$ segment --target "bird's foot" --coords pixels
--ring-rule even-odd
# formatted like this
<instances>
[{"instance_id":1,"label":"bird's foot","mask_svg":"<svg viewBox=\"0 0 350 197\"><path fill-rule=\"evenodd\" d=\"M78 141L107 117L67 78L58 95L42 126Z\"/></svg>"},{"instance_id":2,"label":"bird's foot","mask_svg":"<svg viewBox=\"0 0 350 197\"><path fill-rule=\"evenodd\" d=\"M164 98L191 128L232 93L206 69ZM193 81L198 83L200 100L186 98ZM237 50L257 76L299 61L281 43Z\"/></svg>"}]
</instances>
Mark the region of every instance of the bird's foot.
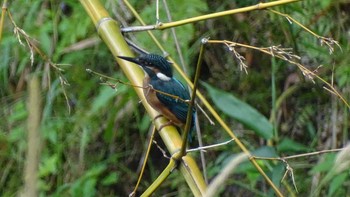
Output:
<instances>
[{"instance_id":1,"label":"bird's foot","mask_svg":"<svg viewBox=\"0 0 350 197\"><path fill-rule=\"evenodd\" d=\"M154 121L159 118L161 117L165 117L161 114L158 115L153 119Z\"/></svg>"},{"instance_id":2,"label":"bird's foot","mask_svg":"<svg viewBox=\"0 0 350 197\"><path fill-rule=\"evenodd\" d=\"M159 127L158 131L161 131L164 127L169 126L175 126L173 122L171 121L166 122L168 123L163 124ZM153 119L154 121L159 118L161 117L165 117L161 114L158 115Z\"/></svg>"},{"instance_id":3,"label":"bird's foot","mask_svg":"<svg viewBox=\"0 0 350 197\"><path fill-rule=\"evenodd\" d=\"M166 122L168 123L163 124L159 127L158 132L160 132L164 127L169 126L174 126L173 122L171 121Z\"/></svg>"}]
</instances>

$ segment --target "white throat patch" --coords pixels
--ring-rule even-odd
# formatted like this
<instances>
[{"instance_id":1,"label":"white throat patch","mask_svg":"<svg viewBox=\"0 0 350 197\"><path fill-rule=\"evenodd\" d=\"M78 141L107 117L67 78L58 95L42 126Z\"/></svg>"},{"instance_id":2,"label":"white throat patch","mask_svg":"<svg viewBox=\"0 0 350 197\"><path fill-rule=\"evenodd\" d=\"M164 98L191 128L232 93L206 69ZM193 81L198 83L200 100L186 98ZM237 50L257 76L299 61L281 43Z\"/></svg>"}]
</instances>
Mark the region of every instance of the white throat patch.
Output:
<instances>
[{"instance_id":1,"label":"white throat patch","mask_svg":"<svg viewBox=\"0 0 350 197\"><path fill-rule=\"evenodd\" d=\"M156 74L158 78L164 81L170 81L171 79L171 78L167 76L160 72L159 72Z\"/></svg>"}]
</instances>

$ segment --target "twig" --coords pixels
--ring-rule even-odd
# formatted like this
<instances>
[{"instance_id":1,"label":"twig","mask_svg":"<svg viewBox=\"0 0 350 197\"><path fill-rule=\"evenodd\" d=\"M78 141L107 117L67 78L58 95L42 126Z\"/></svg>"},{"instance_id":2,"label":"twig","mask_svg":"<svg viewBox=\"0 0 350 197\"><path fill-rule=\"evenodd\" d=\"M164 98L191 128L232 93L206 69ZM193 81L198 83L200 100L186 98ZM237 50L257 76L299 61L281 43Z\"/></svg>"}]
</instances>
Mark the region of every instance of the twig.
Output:
<instances>
[{"instance_id":1,"label":"twig","mask_svg":"<svg viewBox=\"0 0 350 197\"><path fill-rule=\"evenodd\" d=\"M327 153L334 152L338 152L345 149L346 148L340 148L336 149L324 150L318 151L307 153L299 154L290 156L282 157L276 157L278 158L272 157L266 157L252 156L253 158L263 160L279 160L283 161L284 160L293 159L301 157L307 157L311 156L316 155Z\"/></svg>"},{"instance_id":2,"label":"twig","mask_svg":"<svg viewBox=\"0 0 350 197\"><path fill-rule=\"evenodd\" d=\"M109 82L104 79L114 80L117 84L118 83L136 88L146 89L148 90L152 90L158 93L171 97L177 101L180 101L184 103L188 103L190 102L189 100L185 100L179 97L162 91L155 89L151 86L144 87L121 81L121 80L110 77L97 72L90 69L86 69L87 72L90 73L94 74L100 77L100 80L104 82L102 83L105 84L109 86L115 90L117 85Z\"/></svg>"},{"instance_id":3,"label":"twig","mask_svg":"<svg viewBox=\"0 0 350 197\"><path fill-rule=\"evenodd\" d=\"M130 27L122 28L122 32L128 32L145 31L158 29L156 30L162 30L191 23L199 22L200 21L207 20L220 17L234 14L247 12L255 10L259 10L280 5L292 3L297 2L302 0L279 0L277 1L270 2L264 3L259 3L255 5L245 7L236 9L219 12L214 13L200 16L186 19L167 23L161 23L154 25L147 25L134 27ZM125 0L124 0L125 5L126 4L130 4Z\"/></svg>"},{"instance_id":4,"label":"twig","mask_svg":"<svg viewBox=\"0 0 350 197\"><path fill-rule=\"evenodd\" d=\"M200 109L200 110L204 115L207 119L211 125L215 125L214 121L209 117L209 116L199 104L197 102L197 108Z\"/></svg>"},{"instance_id":5,"label":"twig","mask_svg":"<svg viewBox=\"0 0 350 197\"><path fill-rule=\"evenodd\" d=\"M225 43L229 50L229 51L233 52L234 56L235 58L236 56L236 59L240 66L240 70L242 71L243 69L247 75L248 74L247 67L248 67L245 63L245 58L241 55L235 50L235 44L231 44Z\"/></svg>"},{"instance_id":6,"label":"twig","mask_svg":"<svg viewBox=\"0 0 350 197\"><path fill-rule=\"evenodd\" d=\"M192 149L189 149L186 151L187 153L197 151L204 151L208 149L215 148L217 147L226 145L233 141L234 141L234 139L230 139L230 140L224 142L211 145L205 146L200 147Z\"/></svg>"},{"instance_id":7,"label":"twig","mask_svg":"<svg viewBox=\"0 0 350 197\"><path fill-rule=\"evenodd\" d=\"M156 24L159 24L160 23L159 14L159 0L156 0Z\"/></svg>"},{"instance_id":8,"label":"twig","mask_svg":"<svg viewBox=\"0 0 350 197\"><path fill-rule=\"evenodd\" d=\"M186 154L186 150L187 142L188 135L191 128L192 114L193 108L195 104L196 93L198 85L199 78L199 74L202 66L202 58L204 50L204 46L207 42L207 39L202 39L202 41L196 67L195 76L193 84L193 88L191 96L191 100L188 108L186 120L186 123L183 134L183 140L182 145L180 151L180 155L182 156Z\"/></svg>"},{"instance_id":9,"label":"twig","mask_svg":"<svg viewBox=\"0 0 350 197\"><path fill-rule=\"evenodd\" d=\"M175 28L171 28L172 36L173 34L174 41L179 58L182 68L187 75L189 73L186 65L184 60L182 51L177 37L176 30ZM171 14L166 0L163 0L164 7L168 18L168 21L171 22L172 20Z\"/></svg>"},{"instance_id":10,"label":"twig","mask_svg":"<svg viewBox=\"0 0 350 197\"><path fill-rule=\"evenodd\" d=\"M164 155L162 156L168 159L170 159L169 155L168 157L165 150L159 146L157 142L154 140L153 141L153 142L162 153Z\"/></svg>"},{"instance_id":11,"label":"twig","mask_svg":"<svg viewBox=\"0 0 350 197\"><path fill-rule=\"evenodd\" d=\"M280 45L268 47L257 47L249 45L239 43L225 40L209 40L208 43L217 44L223 44L229 47L230 51L232 51L231 47L235 47L238 46L256 50L278 58L283 60L298 67L301 71L305 77L306 77L314 83L315 83L314 78L316 78L326 85L327 90L333 94L334 94L350 109L350 105L346 100L336 89L333 85L322 78L313 71L310 70L300 63L296 62L300 60L300 57L290 52L290 48L284 48L280 47ZM234 55L238 58L236 54Z\"/></svg>"},{"instance_id":12,"label":"twig","mask_svg":"<svg viewBox=\"0 0 350 197\"><path fill-rule=\"evenodd\" d=\"M66 104L67 105L69 114L70 114L71 110L68 97L66 92L65 87L69 85L68 81L65 79L62 73L64 70L59 66L68 65L66 64L61 64L53 63L49 57L38 47L36 45L33 38L30 37L23 29L19 28L13 19L12 16L11 12L7 10L7 13L13 26L14 26L14 33L19 43L23 46L24 46L23 41L22 43L21 36L25 39L25 40L30 52L30 58L31 66L33 66L34 62L34 52L35 52L40 55L40 57L52 67L54 68L59 77L61 87L63 91L62 91L65 98Z\"/></svg>"},{"instance_id":13,"label":"twig","mask_svg":"<svg viewBox=\"0 0 350 197\"><path fill-rule=\"evenodd\" d=\"M137 190L142 178L144 170L145 169L148 158L150 151L153 140L155 133L156 129L155 126L152 126L152 132L150 138L149 143L143 158L143 162L139 176L136 184L132 193L129 194L129 197L134 196L135 196Z\"/></svg>"},{"instance_id":14,"label":"twig","mask_svg":"<svg viewBox=\"0 0 350 197\"><path fill-rule=\"evenodd\" d=\"M279 12L275 10L270 9L268 8L269 11L284 17L288 20L288 21L291 25L293 22L314 36L318 39L319 39L320 43L321 46L326 45L329 49L329 54L332 54L334 51L334 45L338 46L340 50L342 50L341 46L340 46L338 41L337 41L332 38L327 38L319 35L314 32L308 28L303 25L299 22L290 16L290 15Z\"/></svg>"},{"instance_id":15,"label":"twig","mask_svg":"<svg viewBox=\"0 0 350 197\"><path fill-rule=\"evenodd\" d=\"M283 181L287 174L288 172L292 180L294 188L298 192L297 186L296 185L294 176L293 169L289 164L287 161L289 159L293 159L303 157L307 157L311 156L316 155L333 152L338 152L346 149L344 148L339 148L337 149L325 150L308 153L306 153L295 155L290 156L273 158L271 157L266 157L252 156L252 158L262 160L278 160L283 162L286 166L286 171L283 177L282 176L281 182Z\"/></svg>"}]
</instances>

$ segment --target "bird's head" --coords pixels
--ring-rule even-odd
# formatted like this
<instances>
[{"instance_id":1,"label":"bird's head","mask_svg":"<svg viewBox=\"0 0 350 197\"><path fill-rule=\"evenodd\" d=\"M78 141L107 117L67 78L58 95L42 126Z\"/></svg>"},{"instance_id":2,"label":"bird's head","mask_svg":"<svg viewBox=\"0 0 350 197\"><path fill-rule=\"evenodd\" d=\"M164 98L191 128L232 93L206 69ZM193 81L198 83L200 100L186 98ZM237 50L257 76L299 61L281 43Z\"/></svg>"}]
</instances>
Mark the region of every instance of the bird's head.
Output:
<instances>
[{"instance_id":1,"label":"bird's head","mask_svg":"<svg viewBox=\"0 0 350 197\"><path fill-rule=\"evenodd\" d=\"M141 67L151 78L156 77L162 80L167 81L171 79L173 75L171 65L171 63L163 57L159 55L153 54L145 54L135 58L122 56L118 56L119 58L132 62L141 66Z\"/></svg>"}]
</instances>

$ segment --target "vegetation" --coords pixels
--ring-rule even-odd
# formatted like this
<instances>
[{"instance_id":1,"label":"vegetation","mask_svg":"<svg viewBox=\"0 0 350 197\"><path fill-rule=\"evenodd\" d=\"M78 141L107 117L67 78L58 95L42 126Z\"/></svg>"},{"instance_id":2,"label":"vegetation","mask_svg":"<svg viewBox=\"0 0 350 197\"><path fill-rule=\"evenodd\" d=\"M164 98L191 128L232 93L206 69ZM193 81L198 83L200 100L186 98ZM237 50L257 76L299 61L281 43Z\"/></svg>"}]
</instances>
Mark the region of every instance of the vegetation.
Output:
<instances>
[{"instance_id":1,"label":"vegetation","mask_svg":"<svg viewBox=\"0 0 350 197\"><path fill-rule=\"evenodd\" d=\"M350 159L347 150L339 151L349 143L350 60L349 51L350 3L344 0L325 0L319 1L305 0L272 8L273 10L258 10L226 16L180 26L175 28L188 74L193 79L202 38L210 38L205 46L199 89L206 97L239 139L254 155L260 166L285 196L345 196L350 194ZM102 81L98 75L85 71L89 69L124 82L129 82L104 43L100 38L90 18L80 3L74 0L58 1L11 1L3 4L0 43L0 109L0 196L26 195L29 177L37 177L37 196L125 196L132 192L138 178L143 156L150 137L152 121L131 86L123 83L117 83L115 89ZM274 191L250 161L243 161L216 192L220 196L272 196ZM260 1L230 1L178 0L168 2L173 21L257 4ZM210 183L242 150L233 142L206 150L207 174ZM167 150L156 132L155 139L158 146L153 145L143 178L138 190L139 194L146 190L170 161L163 156L162 149ZM155 196L192 196L191 191L178 170L174 170L166 180L156 191ZM217 122L213 126L201 111L198 115L204 146L226 141L232 139ZM123 26L141 25L123 2L105 0L103 4L111 15ZM156 24L156 1L130 1L146 24ZM182 62L177 50L171 29L152 31L176 62ZM145 31L124 34L138 45L153 53L163 54ZM160 2L160 22L168 22L164 4ZM200 163L199 152L190 152L192 156ZM194 148L198 146L197 138L189 147ZM30 154L38 155L37 160L30 160ZM278 58L281 50L287 59ZM37 147L36 152L30 152L28 147ZM288 60L300 63L306 70ZM306 28L323 38L318 37L308 32ZM27 166L36 161L38 166ZM36 137L30 139L32 131ZM255 50L248 46L260 47ZM267 55L262 49L272 53ZM298 154L310 153L304 156Z\"/></svg>"}]
</instances>

